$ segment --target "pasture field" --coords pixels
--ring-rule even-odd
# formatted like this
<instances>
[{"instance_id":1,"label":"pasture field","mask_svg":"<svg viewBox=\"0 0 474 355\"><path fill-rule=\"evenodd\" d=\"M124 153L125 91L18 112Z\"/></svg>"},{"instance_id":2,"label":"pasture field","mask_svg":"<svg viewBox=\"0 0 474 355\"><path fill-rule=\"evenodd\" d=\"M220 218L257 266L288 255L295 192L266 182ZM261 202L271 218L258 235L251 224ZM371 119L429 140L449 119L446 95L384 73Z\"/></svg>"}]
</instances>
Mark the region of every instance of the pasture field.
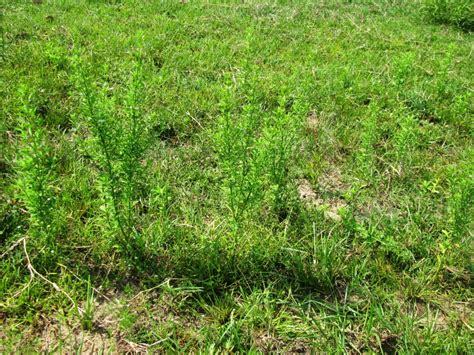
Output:
<instances>
[{"instance_id":1,"label":"pasture field","mask_svg":"<svg viewBox=\"0 0 474 355\"><path fill-rule=\"evenodd\" d=\"M471 0L244 0L240 1L64 0L0 0L0 352L130 353L161 352L446 353L470 353L474 344L473 291L474 114L473 5Z\"/></svg>"}]
</instances>

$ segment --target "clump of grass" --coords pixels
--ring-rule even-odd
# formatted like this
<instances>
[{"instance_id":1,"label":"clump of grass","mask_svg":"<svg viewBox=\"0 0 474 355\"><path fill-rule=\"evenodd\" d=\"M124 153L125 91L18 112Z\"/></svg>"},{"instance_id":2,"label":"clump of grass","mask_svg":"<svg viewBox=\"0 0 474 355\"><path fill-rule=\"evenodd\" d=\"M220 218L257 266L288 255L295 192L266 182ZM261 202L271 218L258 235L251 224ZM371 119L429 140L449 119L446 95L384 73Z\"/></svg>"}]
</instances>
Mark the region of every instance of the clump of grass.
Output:
<instances>
[{"instance_id":1,"label":"clump of grass","mask_svg":"<svg viewBox=\"0 0 474 355\"><path fill-rule=\"evenodd\" d=\"M434 22L444 24L453 25L465 31L470 32L474 31L474 3L470 0L427 0L425 3L425 8L429 16Z\"/></svg>"},{"instance_id":2,"label":"clump of grass","mask_svg":"<svg viewBox=\"0 0 474 355\"><path fill-rule=\"evenodd\" d=\"M94 290L91 284L90 277L89 277L87 281L86 296L85 304L84 304L82 317L81 321L84 329L87 330L91 331L93 327L94 315Z\"/></svg>"}]
</instances>

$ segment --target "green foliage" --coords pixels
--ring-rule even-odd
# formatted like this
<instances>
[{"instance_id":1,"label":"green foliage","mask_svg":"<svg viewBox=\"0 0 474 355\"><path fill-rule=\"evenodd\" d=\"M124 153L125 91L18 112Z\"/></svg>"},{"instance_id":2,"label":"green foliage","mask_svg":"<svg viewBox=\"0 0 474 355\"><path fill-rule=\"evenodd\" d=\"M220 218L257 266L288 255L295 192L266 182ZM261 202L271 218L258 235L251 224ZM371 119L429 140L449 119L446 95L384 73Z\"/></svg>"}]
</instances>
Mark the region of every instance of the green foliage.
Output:
<instances>
[{"instance_id":1,"label":"green foliage","mask_svg":"<svg viewBox=\"0 0 474 355\"><path fill-rule=\"evenodd\" d=\"M120 235L118 239L120 245L126 251L140 246L139 237L136 233L136 211L140 196L140 183L143 173L142 162L144 158L148 142L148 123L141 110L143 98L143 81L141 63L137 64L132 74L124 104L125 106L123 116L118 115L113 111L118 104L118 98L107 96L107 87L99 88L79 61L76 57L76 80L83 103L83 113L92 131L97 153L96 157L101 167L100 181L105 188L105 197L110 215L118 228Z\"/></svg>"},{"instance_id":2,"label":"green foliage","mask_svg":"<svg viewBox=\"0 0 474 355\"><path fill-rule=\"evenodd\" d=\"M403 175L410 170L411 164L416 158L416 145L418 141L417 132L417 122L413 115L407 113L401 112L397 118L398 127L393 138L393 150L395 158L398 163L398 169L399 175Z\"/></svg>"},{"instance_id":3,"label":"green foliage","mask_svg":"<svg viewBox=\"0 0 474 355\"><path fill-rule=\"evenodd\" d=\"M292 195L291 177L292 179L291 167L298 159L296 154L299 144L299 117L292 112L287 112L286 107L288 100L285 96L282 96L277 109L265 123L266 127L264 128L258 143L263 167L260 176L265 174L270 194L271 204L277 213L283 213L288 210Z\"/></svg>"},{"instance_id":4,"label":"green foliage","mask_svg":"<svg viewBox=\"0 0 474 355\"><path fill-rule=\"evenodd\" d=\"M474 184L473 180L474 166L474 156L472 150L468 151L469 157L466 165L459 171L452 172L449 182L450 192L448 206L453 236L459 241L465 241L469 234L469 232L472 228L472 211L474 204Z\"/></svg>"},{"instance_id":5,"label":"green foliage","mask_svg":"<svg viewBox=\"0 0 474 355\"><path fill-rule=\"evenodd\" d=\"M371 104L365 118L362 120L361 127L360 146L356 156L356 162L361 175L365 179L369 180L374 178L376 173L376 154L375 145L378 140L378 121L379 109L375 106Z\"/></svg>"},{"instance_id":6,"label":"green foliage","mask_svg":"<svg viewBox=\"0 0 474 355\"><path fill-rule=\"evenodd\" d=\"M425 7L428 14L436 23L447 24L456 26L465 31L470 32L474 31L474 3L470 0L426 0Z\"/></svg>"},{"instance_id":7,"label":"green foliage","mask_svg":"<svg viewBox=\"0 0 474 355\"><path fill-rule=\"evenodd\" d=\"M90 276L87 282L86 298L82 317L82 327L86 330L87 330L91 331L93 327L94 315L94 290L92 286L91 287Z\"/></svg>"},{"instance_id":8,"label":"green foliage","mask_svg":"<svg viewBox=\"0 0 474 355\"><path fill-rule=\"evenodd\" d=\"M218 121L218 127L214 136L214 143L218 152L219 163L224 174L224 195L227 201L227 205L236 224L240 223L245 214L252 214L260 208L263 201L269 201L272 212L280 213L287 208L285 204L291 196L290 177L290 165L297 145L298 119L285 111L286 98L282 97L278 108L267 117L261 120L257 114L257 108L247 105L242 108L242 113L238 122L233 122L231 113L224 113Z\"/></svg>"},{"instance_id":9,"label":"green foliage","mask_svg":"<svg viewBox=\"0 0 474 355\"><path fill-rule=\"evenodd\" d=\"M234 222L238 224L243 216L250 208L258 206L259 202L262 197L262 181L259 173L261 169L256 146L255 145L256 133L258 121L251 107L247 106L243 108L243 113L239 122L233 122L230 113L224 113L218 122L219 127L216 131L214 142L219 154L219 162L225 177L224 192L227 201L227 205L232 215Z\"/></svg>"},{"instance_id":10,"label":"green foliage","mask_svg":"<svg viewBox=\"0 0 474 355\"><path fill-rule=\"evenodd\" d=\"M56 199L54 191L54 185L56 178L54 169L55 163L54 152L49 141L48 133L44 127L44 122L29 103L32 99L32 94L29 87L24 85L19 88L19 94L21 104L17 128L19 137L16 165L17 186L20 197L29 215L30 232L34 239L38 239L40 246L50 248L54 243L53 211Z\"/></svg>"},{"instance_id":11,"label":"green foliage","mask_svg":"<svg viewBox=\"0 0 474 355\"><path fill-rule=\"evenodd\" d=\"M463 1L430 1L431 10L419 1L397 0L240 1L222 2L194 1L43 1L4 1L1 6L0 125L0 295L1 348L3 352L201 352L282 353L307 352L468 353L472 347L469 303L472 298L473 163L472 154L473 95L472 34L457 30L457 26L469 31L469 6ZM422 18L426 11L454 26L434 26Z\"/></svg>"}]
</instances>

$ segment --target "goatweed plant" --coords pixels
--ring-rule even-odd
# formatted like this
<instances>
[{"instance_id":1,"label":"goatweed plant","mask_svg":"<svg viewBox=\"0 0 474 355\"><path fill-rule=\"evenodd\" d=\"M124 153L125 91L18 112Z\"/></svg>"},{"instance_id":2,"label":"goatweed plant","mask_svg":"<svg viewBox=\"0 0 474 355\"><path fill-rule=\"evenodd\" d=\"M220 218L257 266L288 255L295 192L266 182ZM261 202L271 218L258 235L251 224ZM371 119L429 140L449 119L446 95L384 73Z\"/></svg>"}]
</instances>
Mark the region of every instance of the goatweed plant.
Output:
<instances>
[{"instance_id":1,"label":"goatweed plant","mask_svg":"<svg viewBox=\"0 0 474 355\"><path fill-rule=\"evenodd\" d=\"M4 25L4 12L3 8L0 8L0 42L1 40L0 59L2 60L6 59L4 58L6 50L6 41Z\"/></svg>"},{"instance_id":2,"label":"goatweed plant","mask_svg":"<svg viewBox=\"0 0 474 355\"><path fill-rule=\"evenodd\" d=\"M125 103L126 105L124 123L122 127L123 141L123 147L121 150L121 157L122 162L121 167L124 177L124 190L123 197L126 205L125 222L127 230L127 235L131 235L134 231L136 206L139 192L139 182L141 181L142 163L147 145L147 123L142 110L143 100L143 79L142 64L138 63L132 74Z\"/></svg>"},{"instance_id":3,"label":"goatweed plant","mask_svg":"<svg viewBox=\"0 0 474 355\"><path fill-rule=\"evenodd\" d=\"M258 158L258 152L255 144L257 137L258 120L251 106L247 106L243 108L242 116L235 118L229 113L224 112L218 121L218 127L214 138L214 142L218 152L218 160L224 176L224 193L228 208L231 214L234 227L237 228L240 224L246 213L258 206L262 197L261 162Z\"/></svg>"},{"instance_id":4,"label":"goatweed plant","mask_svg":"<svg viewBox=\"0 0 474 355\"><path fill-rule=\"evenodd\" d=\"M415 150L418 139L417 132L418 123L412 114L403 112L397 115L397 120L398 126L393 138L393 151L398 165L397 169L398 175L402 176L408 171L409 171L412 160L416 159L416 152Z\"/></svg>"},{"instance_id":5,"label":"goatweed plant","mask_svg":"<svg viewBox=\"0 0 474 355\"><path fill-rule=\"evenodd\" d=\"M111 202L113 218L121 233L122 243L128 238L127 231L120 204L119 178L116 165L116 146L119 136L115 122L111 119L110 103L103 91L97 90L90 75L77 59L75 59L77 85L83 101L83 108L82 110L94 136L99 152L98 157L102 171L102 178L105 182L107 194L105 196L107 201Z\"/></svg>"},{"instance_id":6,"label":"goatweed plant","mask_svg":"<svg viewBox=\"0 0 474 355\"><path fill-rule=\"evenodd\" d=\"M279 101L279 105L275 112L272 112L269 117L265 120L265 125L258 143L262 162L262 171L261 175L266 177L272 206L274 211L281 217L285 216L288 208L287 203L291 198L291 192L290 179L292 175L290 170L292 161L295 157L294 153L298 146L298 136L299 118L287 111L286 107L288 99L283 95Z\"/></svg>"},{"instance_id":7,"label":"goatweed plant","mask_svg":"<svg viewBox=\"0 0 474 355\"><path fill-rule=\"evenodd\" d=\"M370 181L376 176L376 155L375 144L377 143L379 134L378 117L380 113L379 109L375 104L371 104L361 123L361 131L359 148L356 154L356 161L357 167L363 180Z\"/></svg>"},{"instance_id":8,"label":"goatweed plant","mask_svg":"<svg viewBox=\"0 0 474 355\"><path fill-rule=\"evenodd\" d=\"M122 249L129 251L141 244L137 232L135 214L141 179L142 164L146 150L148 129L147 122L141 110L141 105L143 98L143 87L142 66L140 62L137 63L131 77L125 101L124 115L119 115L114 111L118 100L107 96L107 88L100 88L76 57L75 62L77 87L82 99L82 111L93 135L98 152L96 156L101 168L101 178L105 187L105 198L112 220L112 226L119 228L118 240Z\"/></svg>"},{"instance_id":9,"label":"goatweed plant","mask_svg":"<svg viewBox=\"0 0 474 355\"><path fill-rule=\"evenodd\" d=\"M212 1L137 1L1 1L3 38L0 71L0 294L1 352L113 352L364 353L472 353L472 195L472 137L473 95L472 36L455 25L443 26L423 16L422 0ZM449 8L465 1L443 1Z\"/></svg>"},{"instance_id":10,"label":"goatweed plant","mask_svg":"<svg viewBox=\"0 0 474 355\"><path fill-rule=\"evenodd\" d=\"M218 126L214 138L214 143L218 150L218 160L224 174L224 194L235 225L238 226L246 214L256 213L264 200L267 200L272 207L272 211L281 217L287 213L285 203L289 200L290 182L290 163L297 146L299 122L297 118L286 110L287 99L283 95L279 101L277 109L268 113L263 117L256 114L257 110L251 103L243 107L240 116L234 117L229 113L223 113L218 122Z\"/></svg>"},{"instance_id":11,"label":"goatweed plant","mask_svg":"<svg viewBox=\"0 0 474 355\"><path fill-rule=\"evenodd\" d=\"M397 60L394 65L395 69L394 76L394 83L398 88L402 88L408 81L413 70L413 67L416 59L413 53L405 53L400 56Z\"/></svg>"},{"instance_id":12,"label":"goatweed plant","mask_svg":"<svg viewBox=\"0 0 474 355\"><path fill-rule=\"evenodd\" d=\"M463 241L465 242L470 233L472 233L472 226L473 222L472 218L472 211L474 204L474 186L473 182L474 166L474 153L471 148L469 162L470 162L462 171L452 172L449 180L450 192L448 207L450 214L450 221L452 228L452 233L458 242Z\"/></svg>"},{"instance_id":13,"label":"goatweed plant","mask_svg":"<svg viewBox=\"0 0 474 355\"><path fill-rule=\"evenodd\" d=\"M29 216L29 232L32 236L34 241L41 247L46 247L49 251L54 245L54 234L52 220L55 198L53 184L56 179L54 170L55 162L54 154L50 144L44 122L31 105L33 96L32 89L26 85L21 85L18 94L21 99L21 106L18 113L18 123L17 128L19 140L18 145L19 147L16 162L17 185L20 197L25 206Z\"/></svg>"}]
</instances>

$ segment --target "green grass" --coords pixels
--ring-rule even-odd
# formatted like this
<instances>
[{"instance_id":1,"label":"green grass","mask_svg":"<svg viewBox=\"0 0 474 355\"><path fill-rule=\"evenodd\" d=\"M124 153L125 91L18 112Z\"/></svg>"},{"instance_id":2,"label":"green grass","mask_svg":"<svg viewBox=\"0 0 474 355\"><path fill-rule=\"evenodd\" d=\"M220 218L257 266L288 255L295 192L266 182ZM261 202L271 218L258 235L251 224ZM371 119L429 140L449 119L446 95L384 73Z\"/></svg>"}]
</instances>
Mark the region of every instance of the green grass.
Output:
<instances>
[{"instance_id":1,"label":"green grass","mask_svg":"<svg viewBox=\"0 0 474 355\"><path fill-rule=\"evenodd\" d=\"M471 32L474 31L474 3L469 0L426 0L425 6L430 18L436 23L451 25L455 26L467 32Z\"/></svg>"},{"instance_id":2,"label":"green grass","mask_svg":"<svg viewBox=\"0 0 474 355\"><path fill-rule=\"evenodd\" d=\"M442 2L397 0L239 1L19 1L1 1L0 92L0 241L2 246L0 294L0 351L75 351L292 352L349 352L468 353L473 346L472 285L472 246L474 183L473 116L473 37L461 19L469 8L441 9L457 18L443 21L431 7Z\"/></svg>"}]
</instances>

